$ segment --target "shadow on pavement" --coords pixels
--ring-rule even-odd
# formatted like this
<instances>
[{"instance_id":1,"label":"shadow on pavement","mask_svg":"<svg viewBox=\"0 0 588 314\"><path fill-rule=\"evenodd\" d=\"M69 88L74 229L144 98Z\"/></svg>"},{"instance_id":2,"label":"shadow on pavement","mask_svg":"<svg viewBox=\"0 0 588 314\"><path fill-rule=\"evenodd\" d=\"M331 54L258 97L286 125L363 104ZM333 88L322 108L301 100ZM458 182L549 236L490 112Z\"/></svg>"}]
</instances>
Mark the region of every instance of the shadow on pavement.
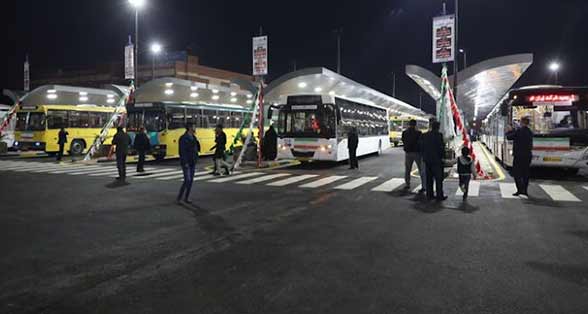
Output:
<instances>
[{"instance_id":1,"label":"shadow on pavement","mask_svg":"<svg viewBox=\"0 0 588 314\"><path fill-rule=\"evenodd\" d=\"M442 203L441 202L431 201L427 201L423 202L418 202L414 204L413 208L418 211L427 214L432 214L440 212L446 209Z\"/></svg>"},{"instance_id":2,"label":"shadow on pavement","mask_svg":"<svg viewBox=\"0 0 588 314\"><path fill-rule=\"evenodd\" d=\"M480 208L479 206L475 206L470 204L466 201L465 201L460 204L460 206L455 209L469 214L474 213L480 210Z\"/></svg>"},{"instance_id":3,"label":"shadow on pavement","mask_svg":"<svg viewBox=\"0 0 588 314\"><path fill-rule=\"evenodd\" d=\"M532 262L527 262L526 265L533 269L560 279L577 284L584 287L588 287L588 267L582 266L565 265L552 263Z\"/></svg>"},{"instance_id":4,"label":"shadow on pavement","mask_svg":"<svg viewBox=\"0 0 588 314\"><path fill-rule=\"evenodd\" d=\"M189 211L192 212L199 226L207 233L215 235L220 235L231 232L235 231L235 228L229 225L223 217L217 215L213 215L207 210L197 205L193 204L186 204L182 203L180 206Z\"/></svg>"},{"instance_id":5,"label":"shadow on pavement","mask_svg":"<svg viewBox=\"0 0 588 314\"><path fill-rule=\"evenodd\" d=\"M581 238L585 240L588 240L588 230L584 230L586 231L575 231L567 232L570 234Z\"/></svg>"},{"instance_id":6,"label":"shadow on pavement","mask_svg":"<svg viewBox=\"0 0 588 314\"><path fill-rule=\"evenodd\" d=\"M131 184L127 182L117 181L119 180L112 182L105 185L106 188L113 189L124 187L129 185Z\"/></svg>"}]
</instances>

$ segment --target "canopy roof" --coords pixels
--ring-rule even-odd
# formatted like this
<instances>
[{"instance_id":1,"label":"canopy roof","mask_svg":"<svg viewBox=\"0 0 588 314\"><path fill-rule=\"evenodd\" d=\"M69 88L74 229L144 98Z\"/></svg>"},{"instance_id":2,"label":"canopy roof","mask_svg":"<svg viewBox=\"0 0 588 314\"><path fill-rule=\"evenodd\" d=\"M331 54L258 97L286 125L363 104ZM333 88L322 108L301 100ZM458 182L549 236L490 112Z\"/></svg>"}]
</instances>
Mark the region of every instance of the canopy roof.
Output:
<instances>
[{"instance_id":1,"label":"canopy roof","mask_svg":"<svg viewBox=\"0 0 588 314\"><path fill-rule=\"evenodd\" d=\"M230 107L249 108L254 99L254 93L238 84L234 83L224 85L216 85L173 78L162 78L150 81L142 85L137 89L135 97L137 103L165 102L186 104L203 105L226 106Z\"/></svg>"},{"instance_id":2,"label":"canopy roof","mask_svg":"<svg viewBox=\"0 0 588 314\"><path fill-rule=\"evenodd\" d=\"M28 93L20 99L22 105L86 105L109 106L116 106L122 98L126 97L129 92L128 88L115 85L108 85L103 89L80 87L60 85L44 85Z\"/></svg>"},{"instance_id":3,"label":"canopy roof","mask_svg":"<svg viewBox=\"0 0 588 314\"><path fill-rule=\"evenodd\" d=\"M273 81L267 88L265 96L265 102L277 104L285 102L285 97L295 95L329 95L371 104L389 109L394 113L399 114L407 114L415 116L427 116L424 112L402 101L365 86L325 68L309 68L289 73Z\"/></svg>"},{"instance_id":4,"label":"canopy roof","mask_svg":"<svg viewBox=\"0 0 588 314\"><path fill-rule=\"evenodd\" d=\"M476 118L484 119L493 108L520 78L533 63L533 54L518 54L498 58L490 59L467 68L459 73L458 78L458 91L457 98L460 109L470 118ZM440 90L441 84L441 80L438 76L426 69L415 65L408 65L406 68L406 74L410 77L426 92L434 99L439 99L441 95ZM453 82L452 77L449 82Z\"/></svg>"}]
</instances>

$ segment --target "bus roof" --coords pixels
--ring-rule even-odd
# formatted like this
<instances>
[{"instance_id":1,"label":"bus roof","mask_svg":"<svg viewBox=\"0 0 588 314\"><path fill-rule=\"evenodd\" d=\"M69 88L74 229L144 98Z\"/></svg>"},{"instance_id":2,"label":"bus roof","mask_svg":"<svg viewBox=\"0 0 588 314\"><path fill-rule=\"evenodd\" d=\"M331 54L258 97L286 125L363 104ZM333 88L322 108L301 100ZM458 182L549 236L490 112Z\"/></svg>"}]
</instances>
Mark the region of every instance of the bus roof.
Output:
<instances>
[{"instance_id":1,"label":"bus roof","mask_svg":"<svg viewBox=\"0 0 588 314\"><path fill-rule=\"evenodd\" d=\"M267 88L265 97L265 101L269 103L278 103L283 102L285 97L296 95L322 95L338 97L355 101L368 105L377 106L388 109L397 114L408 114L416 116L425 116L424 112L400 100L387 95L368 87L327 69L318 67L319 68L309 68L289 73L273 81Z\"/></svg>"},{"instance_id":2,"label":"bus roof","mask_svg":"<svg viewBox=\"0 0 588 314\"><path fill-rule=\"evenodd\" d=\"M114 85L109 85L102 89L81 87L60 85L44 85L28 93L20 99L21 105L29 106L48 105L48 106L55 105L69 106L76 105L90 105L114 107L119 104L120 101L125 99L129 92L128 88Z\"/></svg>"},{"instance_id":3,"label":"bus roof","mask_svg":"<svg viewBox=\"0 0 588 314\"><path fill-rule=\"evenodd\" d=\"M195 82L191 81L174 78L162 78L150 81L137 88L136 95L136 103L163 103L191 105L201 106L206 105L239 109L248 110L254 100L254 95L252 91L244 89L240 85L235 83L227 84L219 84Z\"/></svg>"}]
</instances>

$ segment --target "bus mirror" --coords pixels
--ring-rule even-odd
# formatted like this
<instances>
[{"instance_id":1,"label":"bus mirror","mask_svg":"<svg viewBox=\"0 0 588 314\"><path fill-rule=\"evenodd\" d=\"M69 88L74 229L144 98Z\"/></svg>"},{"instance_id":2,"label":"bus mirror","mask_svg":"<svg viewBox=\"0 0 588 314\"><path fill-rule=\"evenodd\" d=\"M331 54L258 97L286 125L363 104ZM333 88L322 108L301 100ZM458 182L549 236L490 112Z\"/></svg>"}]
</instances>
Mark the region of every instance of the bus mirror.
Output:
<instances>
[{"instance_id":1,"label":"bus mirror","mask_svg":"<svg viewBox=\"0 0 588 314\"><path fill-rule=\"evenodd\" d=\"M501 105L500 109L501 113L501 116L505 117L509 115L508 108L508 104L505 102L504 101Z\"/></svg>"}]
</instances>

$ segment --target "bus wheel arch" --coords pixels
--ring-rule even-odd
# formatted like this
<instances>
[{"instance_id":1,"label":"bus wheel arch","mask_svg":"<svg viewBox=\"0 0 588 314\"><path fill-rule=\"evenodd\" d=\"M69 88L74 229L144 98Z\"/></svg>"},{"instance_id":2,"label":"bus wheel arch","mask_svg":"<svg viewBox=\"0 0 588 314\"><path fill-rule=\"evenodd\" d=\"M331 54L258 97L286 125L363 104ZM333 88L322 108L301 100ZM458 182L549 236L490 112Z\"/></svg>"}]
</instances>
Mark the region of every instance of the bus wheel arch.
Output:
<instances>
[{"instance_id":1,"label":"bus wheel arch","mask_svg":"<svg viewBox=\"0 0 588 314\"><path fill-rule=\"evenodd\" d=\"M81 139L73 139L70 146L70 154L74 154L77 155L82 154L86 147L86 143L85 140Z\"/></svg>"}]
</instances>

